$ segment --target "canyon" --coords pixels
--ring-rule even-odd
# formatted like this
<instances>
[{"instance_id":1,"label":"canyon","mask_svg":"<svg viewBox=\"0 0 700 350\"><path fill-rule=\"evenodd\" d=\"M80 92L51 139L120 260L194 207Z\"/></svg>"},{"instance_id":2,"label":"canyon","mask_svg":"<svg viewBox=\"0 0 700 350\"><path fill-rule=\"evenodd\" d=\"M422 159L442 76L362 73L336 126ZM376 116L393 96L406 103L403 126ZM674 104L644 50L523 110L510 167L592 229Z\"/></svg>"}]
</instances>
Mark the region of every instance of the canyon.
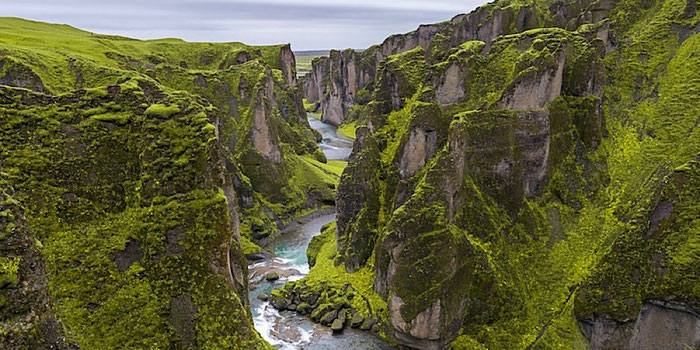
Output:
<instances>
[{"instance_id":1,"label":"canyon","mask_svg":"<svg viewBox=\"0 0 700 350\"><path fill-rule=\"evenodd\" d=\"M301 77L291 45L251 46L239 43L191 43L176 39L142 40L96 34L67 26L0 17L0 347L9 349L214 348L239 349L364 347L374 349L692 349L700 347L700 23L696 0L498 0L441 23L424 25L363 50L335 50L313 60L310 71Z\"/></svg>"}]
</instances>

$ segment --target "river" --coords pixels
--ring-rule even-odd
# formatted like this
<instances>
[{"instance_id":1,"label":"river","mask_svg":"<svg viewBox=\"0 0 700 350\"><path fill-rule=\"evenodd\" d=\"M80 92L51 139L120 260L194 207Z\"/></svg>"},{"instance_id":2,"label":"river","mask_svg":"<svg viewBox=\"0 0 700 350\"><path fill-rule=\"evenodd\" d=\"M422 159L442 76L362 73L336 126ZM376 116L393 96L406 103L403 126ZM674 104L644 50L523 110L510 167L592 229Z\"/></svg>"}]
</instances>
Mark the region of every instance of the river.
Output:
<instances>
[{"instance_id":1,"label":"river","mask_svg":"<svg viewBox=\"0 0 700 350\"><path fill-rule=\"evenodd\" d=\"M333 334L330 328L311 322L308 318L291 311L278 311L267 301L262 301L257 298L260 293L268 294L274 289L281 288L286 281L300 279L308 273L309 269L306 254L306 250L311 238L320 233L321 226L336 219L333 210L317 213L297 221L296 226L280 234L265 247L266 259L249 264L249 282L250 286L249 297L255 326L263 338L279 349L290 350L305 349L303 350L350 349L383 350L396 349L377 336L370 332L347 328L341 334ZM329 160L347 160L352 146L352 141L338 134L336 128L313 117L309 117L309 125L323 135L323 139L319 144L320 149L324 152ZM268 271L277 271L282 278L273 282L266 281L265 276Z\"/></svg>"}]
</instances>

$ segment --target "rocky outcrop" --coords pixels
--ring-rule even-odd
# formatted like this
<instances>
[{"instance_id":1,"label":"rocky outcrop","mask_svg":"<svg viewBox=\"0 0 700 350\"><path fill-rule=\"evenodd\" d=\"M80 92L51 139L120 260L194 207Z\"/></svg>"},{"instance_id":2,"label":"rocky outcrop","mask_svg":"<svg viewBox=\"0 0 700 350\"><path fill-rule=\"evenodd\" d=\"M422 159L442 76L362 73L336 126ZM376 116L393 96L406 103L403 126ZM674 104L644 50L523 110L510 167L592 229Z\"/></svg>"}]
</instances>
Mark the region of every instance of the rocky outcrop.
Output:
<instances>
[{"instance_id":1,"label":"rocky outcrop","mask_svg":"<svg viewBox=\"0 0 700 350\"><path fill-rule=\"evenodd\" d=\"M0 81L0 85L4 85L30 89L31 90L37 92L47 92L41 79L32 69L20 63L16 62L10 58L0 56Z\"/></svg>"},{"instance_id":2,"label":"rocky outcrop","mask_svg":"<svg viewBox=\"0 0 700 350\"><path fill-rule=\"evenodd\" d=\"M59 321L54 311L53 302L50 296L44 260L37 245L37 240L28 227L22 207L13 196L15 191L8 185L6 177L3 173L0 177L0 347L4 349L67 349L74 348L70 340L66 338L63 326Z\"/></svg>"},{"instance_id":3,"label":"rocky outcrop","mask_svg":"<svg viewBox=\"0 0 700 350\"><path fill-rule=\"evenodd\" d=\"M294 87L296 84L296 64L295 57L291 49L291 45L287 44L280 48L279 61L279 65L286 83L288 87Z\"/></svg>"},{"instance_id":4,"label":"rocky outcrop","mask_svg":"<svg viewBox=\"0 0 700 350\"><path fill-rule=\"evenodd\" d=\"M545 181L547 175L550 147L550 126L549 113L546 109L537 111L500 111L476 113L469 115L470 122L456 124L452 129L449 142L451 152L456 162L467 171L486 185L485 189L489 194L506 202L516 208L522 198L534 196L539 192ZM462 204L449 199L449 210L451 217Z\"/></svg>"},{"instance_id":5,"label":"rocky outcrop","mask_svg":"<svg viewBox=\"0 0 700 350\"><path fill-rule=\"evenodd\" d=\"M344 171L337 189L336 206L337 232L336 230L337 249L345 264L345 268L349 271L353 271L364 265L371 255L373 250L376 237L376 223L379 213L378 169L380 165L378 146L369 129L364 127L356 129L356 139L353 146L353 150L348 160L348 165Z\"/></svg>"},{"instance_id":6,"label":"rocky outcrop","mask_svg":"<svg viewBox=\"0 0 700 350\"><path fill-rule=\"evenodd\" d=\"M424 58L424 50L419 47L401 54L396 55L382 62L378 68L374 91L372 98L381 107L377 112L387 113L392 110L397 111L403 108L407 99L411 98L425 79L428 72L428 67Z\"/></svg>"},{"instance_id":7,"label":"rocky outcrop","mask_svg":"<svg viewBox=\"0 0 700 350\"><path fill-rule=\"evenodd\" d=\"M496 104L496 108L503 109L527 109L542 108L547 103L551 102L561 94L562 82L565 61L565 57L561 52L558 57L554 58L551 65L540 66L537 70L523 72L518 76Z\"/></svg>"},{"instance_id":8,"label":"rocky outcrop","mask_svg":"<svg viewBox=\"0 0 700 350\"><path fill-rule=\"evenodd\" d=\"M458 63L452 63L442 76L440 82L437 86L436 96L439 103L443 105L452 104L461 101L465 95L464 86L464 76L463 71L466 69L462 69Z\"/></svg>"},{"instance_id":9,"label":"rocky outcrop","mask_svg":"<svg viewBox=\"0 0 700 350\"><path fill-rule=\"evenodd\" d=\"M460 330L499 316L505 295L514 292L495 281L501 273L499 267L490 263L494 257L482 243L524 239L544 228L539 213L533 212L532 204L563 184L549 182L561 173L570 178L579 169L592 174L580 150L595 150L602 137L602 116L599 97L604 83L602 42L591 35L554 28L503 36L493 40L487 52L485 42L471 41L460 45L442 62L429 66L425 59L435 59L419 47L385 59L379 66L371 102L363 110L367 127L360 128L352 153L366 157L352 157L338 188L338 206L337 257L349 271L357 271L366 263L360 258L374 254L375 290L386 302L389 314L383 327L390 338L406 346L422 349L443 349L455 340ZM380 191L377 199L368 200L367 185ZM570 197L562 195L561 202L576 204ZM370 157L375 146L381 155Z\"/></svg>"},{"instance_id":10,"label":"rocky outcrop","mask_svg":"<svg viewBox=\"0 0 700 350\"><path fill-rule=\"evenodd\" d=\"M579 321L582 332L589 339L592 350L618 349L624 350L631 349L647 350L660 349L678 350L693 349L700 347L700 316L693 310L684 304L651 300L643 305L639 313L635 319L624 322L619 322L603 316L599 316L592 320L583 320Z\"/></svg>"},{"instance_id":11,"label":"rocky outcrop","mask_svg":"<svg viewBox=\"0 0 700 350\"><path fill-rule=\"evenodd\" d=\"M309 102L316 103L320 102L321 97L325 95L325 85L323 82L327 76L328 68L328 64L318 64L315 59L312 65L312 70L303 78L302 83L303 97ZM316 60L320 60L325 61L329 59L324 57Z\"/></svg>"},{"instance_id":12,"label":"rocky outcrop","mask_svg":"<svg viewBox=\"0 0 700 350\"><path fill-rule=\"evenodd\" d=\"M274 163L279 164L282 160L281 152L279 148L277 136L274 131L267 116L272 112L273 108L277 108L272 79L268 76L261 87L257 92L253 112L252 138L254 147L261 153L264 158Z\"/></svg>"},{"instance_id":13,"label":"rocky outcrop","mask_svg":"<svg viewBox=\"0 0 700 350\"><path fill-rule=\"evenodd\" d=\"M313 61L312 70L305 78L303 87L304 97L310 102L319 102L321 107L323 121L335 125L340 125L344 119L349 107L353 106L358 92L374 80L375 66L369 62L365 54L350 50L342 51L332 50L329 56Z\"/></svg>"},{"instance_id":14,"label":"rocky outcrop","mask_svg":"<svg viewBox=\"0 0 700 350\"><path fill-rule=\"evenodd\" d=\"M491 283L488 278L489 266L485 262L483 253L464 237L452 235L445 219L439 219L447 215L444 199L447 194L443 189L447 187L445 181L455 177L442 171L445 162L428 170L425 187L419 187L406 203L393 213L383 235L377 243L375 267L377 276L375 283L375 291L387 300L390 316L385 329L389 337L409 347L421 349L443 349L454 339L465 315L478 312L476 306L484 302L491 289Z\"/></svg>"},{"instance_id":15,"label":"rocky outcrop","mask_svg":"<svg viewBox=\"0 0 700 350\"><path fill-rule=\"evenodd\" d=\"M415 128L410 132L408 141L404 148L399 167L399 173L402 179L408 178L424 167L427 161L434 156L437 146L437 136L436 131L426 131L421 128Z\"/></svg>"},{"instance_id":16,"label":"rocky outcrop","mask_svg":"<svg viewBox=\"0 0 700 350\"><path fill-rule=\"evenodd\" d=\"M0 223L0 348L59 348L64 329L81 348L139 348L152 346L182 348L226 347L260 349L269 347L254 330L249 308L247 265L242 244L249 248L257 235L277 230L277 223L333 197L331 187L312 176L313 192L307 184L288 183L295 169L282 162L284 156L298 157L318 151L294 84L294 58L289 46L255 48L236 43L199 45L175 41L156 52L139 41L98 36L62 25L60 32L52 25L13 19L1 19L3 29L41 41L43 30L65 34L61 54L38 57L33 49L0 41L1 84L0 95L3 153L0 165L17 191L14 197L28 209L27 222L16 213L7 230L13 234L4 239L5 226ZM15 63L23 65L47 87L42 90L18 83ZM286 204L275 212L262 204L262 198ZM76 42L91 47L89 56L82 50L69 50ZM47 132L45 142L33 145L29 140ZM266 181L276 197L260 193ZM137 51L122 50L124 44L140 46ZM81 72L80 90L76 90L76 72ZM0 198L0 213L7 209L5 198ZM52 171L33 172L32 164ZM50 110L72 111L60 117ZM309 191L319 202L307 201ZM27 27L35 27L37 31L22 31ZM21 246L13 240L22 236Z\"/></svg>"},{"instance_id":17,"label":"rocky outcrop","mask_svg":"<svg viewBox=\"0 0 700 350\"><path fill-rule=\"evenodd\" d=\"M319 102L322 110L329 114L326 120L337 125L343 121L350 107L357 103L355 93L361 89L372 88L371 84L382 60L388 57L406 52L421 46L430 64L446 59L450 50L465 42L474 40L485 42L484 51L489 52L494 40L501 35L522 32L530 29L544 27L556 27L574 30L584 23L599 23L614 6L614 1L573 0L575 1L557 1L548 8L541 8L541 4L534 1L516 5L497 2L480 7L468 14L460 14L448 21L437 24L421 25L417 30L404 34L392 35L379 45L360 52L349 49L343 52L332 51L330 57L322 58L313 62L312 72L304 78L304 96L310 102ZM450 104L458 101L464 94L458 83L462 70L449 66L450 74L445 75L438 94L440 103Z\"/></svg>"}]
</instances>

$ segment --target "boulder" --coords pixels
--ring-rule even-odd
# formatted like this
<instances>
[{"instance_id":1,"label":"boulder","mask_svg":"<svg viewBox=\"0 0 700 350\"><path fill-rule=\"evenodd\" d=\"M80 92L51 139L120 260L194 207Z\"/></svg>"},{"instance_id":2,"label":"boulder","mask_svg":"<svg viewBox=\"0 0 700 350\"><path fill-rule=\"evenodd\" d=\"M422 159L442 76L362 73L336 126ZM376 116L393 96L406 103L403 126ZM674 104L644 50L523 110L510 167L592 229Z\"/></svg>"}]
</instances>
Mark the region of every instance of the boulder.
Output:
<instances>
[{"instance_id":1,"label":"boulder","mask_svg":"<svg viewBox=\"0 0 700 350\"><path fill-rule=\"evenodd\" d=\"M331 326L332 331L335 332L340 332L343 330L345 323L345 319L343 318L337 317L333 322Z\"/></svg>"},{"instance_id":2,"label":"boulder","mask_svg":"<svg viewBox=\"0 0 700 350\"><path fill-rule=\"evenodd\" d=\"M316 293L310 293L306 294L302 294L300 297L303 302L307 303L312 306L316 305L320 296L320 294Z\"/></svg>"},{"instance_id":3,"label":"boulder","mask_svg":"<svg viewBox=\"0 0 700 350\"><path fill-rule=\"evenodd\" d=\"M266 301L270 298L269 297L267 294L263 293L256 295L256 298L262 301Z\"/></svg>"},{"instance_id":4,"label":"boulder","mask_svg":"<svg viewBox=\"0 0 700 350\"><path fill-rule=\"evenodd\" d=\"M374 320L372 317L368 317L364 319L359 328L362 330L369 330L374 324Z\"/></svg>"},{"instance_id":5,"label":"boulder","mask_svg":"<svg viewBox=\"0 0 700 350\"><path fill-rule=\"evenodd\" d=\"M352 317L350 324L352 328L358 328L364 322L365 318L358 312Z\"/></svg>"},{"instance_id":6,"label":"boulder","mask_svg":"<svg viewBox=\"0 0 700 350\"><path fill-rule=\"evenodd\" d=\"M337 319L338 315L338 312L334 310L333 310L324 314L322 318L320 319L320 323L326 325L330 325L333 321Z\"/></svg>"},{"instance_id":7,"label":"boulder","mask_svg":"<svg viewBox=\"0 0 700 350\"><path fill-rule=\"evenodd\" d=\"M271 272L267 273L265 279L268 281L275 281L279 279L280 277L278 273L273 271L274 272Z\"/></svg>"},{"instance_id":8,"label":"boulder","mask_svg":"<svg viewBox=\"0 0 700 350\"><path fill-rule=\"evenodd\" d=\"M309 314L313 309L308 303L303 302L299 304L298 305L296 309L297 312L303 315Z\"/></svg>"},{"instance_id":9,"label":"boulder","mask_svg":"<svg viewBox=\"0 0 700 350\"><path fill-rule=\"evenodd\" d=\"M271 303L276 309L280 310L284 310L291 304L291 300L288 299L281 295L276 294L273 292L274 293L270 295Z\"/></svg>"},{"instance_id":10,"label":"boulder","mask_svg":"<svg viewBox=\"0 0 700 350\"><path fill-rule=\"evenodd\" d=\"M328 304L323 304L318 307L311 313L311 317L314 322L319 322L323 316L330 312L334 310L332 305Z\"/></svg>"}]
</instances>

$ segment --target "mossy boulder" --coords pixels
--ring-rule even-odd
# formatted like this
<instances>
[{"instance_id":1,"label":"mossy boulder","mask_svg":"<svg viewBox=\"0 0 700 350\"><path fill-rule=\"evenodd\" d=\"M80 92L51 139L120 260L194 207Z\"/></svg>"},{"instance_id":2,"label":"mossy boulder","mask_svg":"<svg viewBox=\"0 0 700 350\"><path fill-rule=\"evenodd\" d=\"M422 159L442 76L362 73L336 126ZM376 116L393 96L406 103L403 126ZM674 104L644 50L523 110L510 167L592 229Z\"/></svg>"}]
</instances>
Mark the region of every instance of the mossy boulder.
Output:
<instances>
[{"instance_id":1,"label":"mossy boulder","mask_svg":"<svg viewBox=\"0 0 700 350\"><path fill-rule=\"evenodd\" d=\"M311 314L311 319L315 321L316 322L320 322L325 315L335 311L333 305L327 304L322 304L315 308L313 312Z\"/></svg>"},{"instance_id":2,"label":"mossy boulder","mask_svg":"<svg viewBox=\"0 0 700 350\"><path fill-rule=\"evenodd\" d=\"M346 322L347 315L346 314L346 310L340 310L342 311L338 312L337 318L333 321L331 325L331 329L335 332L341 332L345 326Z\"/></svg>"},{"instance_id":3,"label":"mossy boulder","mask_svg":"<svg viewBox=\"0 0 700 350\"><path fill-rule=\"evenodd\" d=\"M273 271L272 272L268 272L265 276L265 279L270 282L278 280L280 277L278 273Z\"/></svg>"},{"instance_id":4,"label":"mossy boulder","mask_svg":"<svg viewBox=\"0 0 700 350\"><path fill-rule=\"evenodd\" d=\"M352 328L356 328L360 327L360 325L364 323L365 319L359 312L356 312L352 317L350 324Z\"/></svg>"},{"instance_id":5,"label":"mossy boulder","mask_svg":"<svg viewBox=\"0 0 700 350\"><path fill-rule=\"evenodd\" d=\"M329 326L337 319L338 315L338 311L334 310L332 310L327 312L320 317L319 321L321 324Z\"/></svg>"}]
</instances>

